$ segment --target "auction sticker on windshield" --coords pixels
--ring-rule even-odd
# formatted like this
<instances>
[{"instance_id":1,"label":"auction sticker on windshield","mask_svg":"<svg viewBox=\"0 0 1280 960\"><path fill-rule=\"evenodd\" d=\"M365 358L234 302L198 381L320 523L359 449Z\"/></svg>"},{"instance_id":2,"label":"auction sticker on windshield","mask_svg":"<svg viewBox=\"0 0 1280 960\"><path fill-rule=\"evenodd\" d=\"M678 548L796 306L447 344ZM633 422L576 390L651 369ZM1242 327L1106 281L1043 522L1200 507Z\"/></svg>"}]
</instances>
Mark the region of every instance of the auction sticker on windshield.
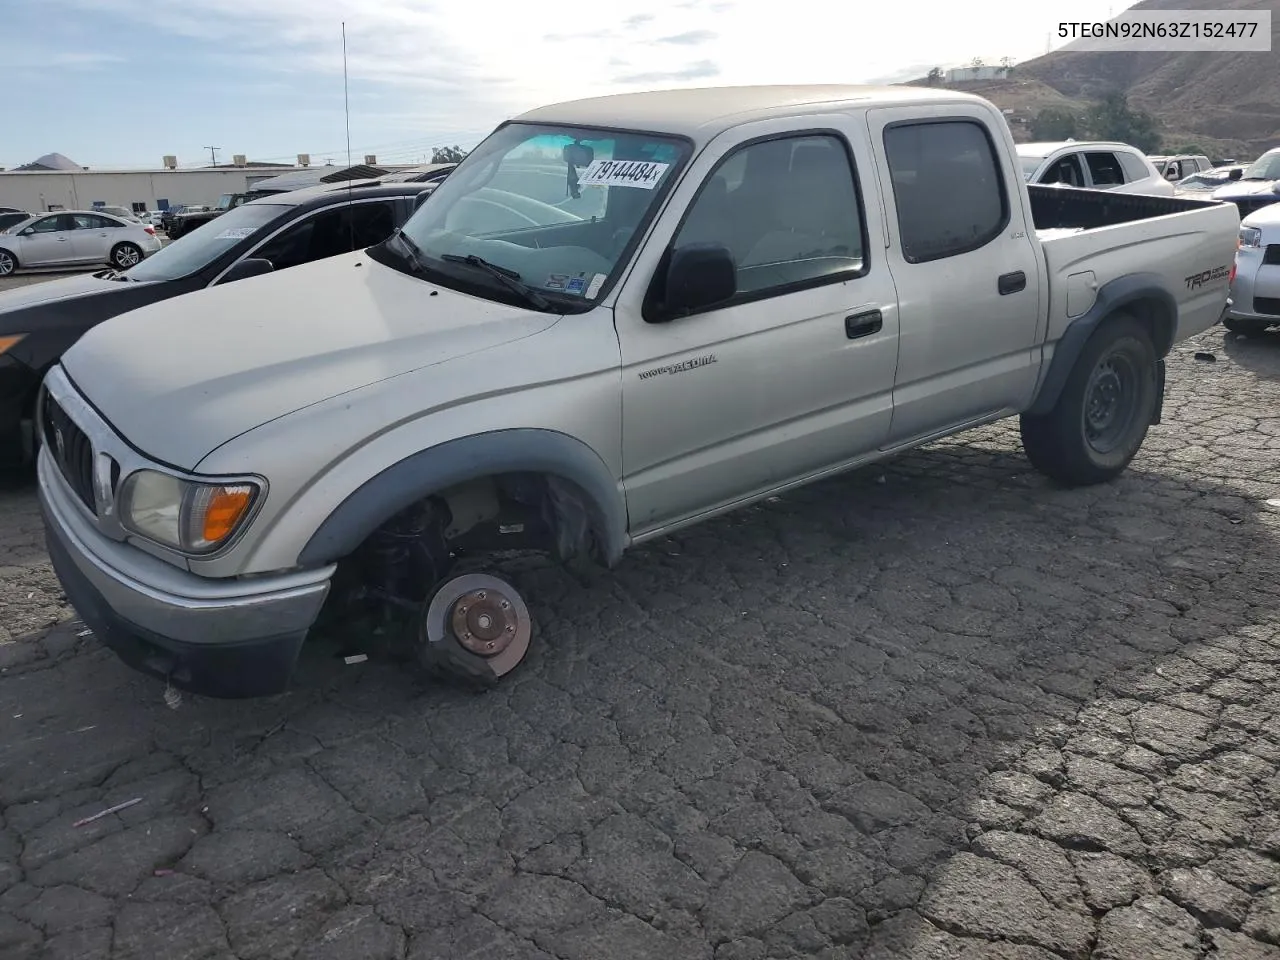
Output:
<instances>
[{"instance_id":1,"label":"auction sticker on windshield","mask_svg":"<svg viewBox=\"0 0 1280 960\"><path fill-rule=\"evenodd\" d=\"M257 227L241 227L237 228L230 228L221 232L216 239L242 239L251 235L256 231Z\"/></svg>"},{"instance_id":2,"label":"auction sticker on windshield","mask_svg":"<svg viewBox=\"0 0 1280 960\"><path fill-rule=\"evenodd\" d=\"M627 186L645 189L653 189L660 181L670 164L657 162L616 160L598 160L593 162L579 178L579 184L585 186Z\"/></svg>"}]
</instances>

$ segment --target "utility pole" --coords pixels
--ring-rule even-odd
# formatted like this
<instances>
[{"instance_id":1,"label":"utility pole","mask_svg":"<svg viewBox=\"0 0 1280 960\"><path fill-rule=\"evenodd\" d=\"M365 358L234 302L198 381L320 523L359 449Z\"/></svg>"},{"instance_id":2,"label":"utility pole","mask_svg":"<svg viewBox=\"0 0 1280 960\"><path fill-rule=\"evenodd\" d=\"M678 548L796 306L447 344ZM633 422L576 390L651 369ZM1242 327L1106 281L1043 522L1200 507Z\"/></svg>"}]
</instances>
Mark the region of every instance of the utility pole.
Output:
<instances>
[{"instance_id":1,"label":"utility pole","mask_svg":"<svg viewBox=\"0 0 1280 960\"><path fill-rule=\"evenodd\" d=\"M216 166L216 151L222 148L214 146L209 146L204 149L209 149L211 153L211 166Z\"/></svg>"}]
</instances>

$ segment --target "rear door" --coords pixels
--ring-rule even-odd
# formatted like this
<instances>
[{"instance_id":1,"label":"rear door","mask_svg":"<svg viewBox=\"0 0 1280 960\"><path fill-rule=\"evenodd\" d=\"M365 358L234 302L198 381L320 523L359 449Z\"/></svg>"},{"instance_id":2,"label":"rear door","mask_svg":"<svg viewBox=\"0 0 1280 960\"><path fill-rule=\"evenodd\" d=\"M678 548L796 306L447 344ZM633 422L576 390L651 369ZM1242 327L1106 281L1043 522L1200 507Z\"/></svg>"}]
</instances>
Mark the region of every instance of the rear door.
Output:
<instances>
[{"instance_id":1,"label":"rear door","mask_svg":"<svg viewBox=\"0 0 1280 960\"><path fill-rule=\"evenodd\" d=\"M979 103L873 109L866 118L888 213L887 258L897 287L900 336L889 445L912 441L969 423L1015 412L1029 400L1037 377L1043 273L1011 137Z\"/></svg>"},{"instance_id":2,"label":"rear door","mask_svg":"<svg viewBox=\"0 0 1280 960\"><path fill-rule=\"evenodd\" d=\"M77 262L97 263L107 260L111 249L123 226L119 223L95 214L74 214L72 217L76 228L71 235Z\"/></svg>"}]
</instances>

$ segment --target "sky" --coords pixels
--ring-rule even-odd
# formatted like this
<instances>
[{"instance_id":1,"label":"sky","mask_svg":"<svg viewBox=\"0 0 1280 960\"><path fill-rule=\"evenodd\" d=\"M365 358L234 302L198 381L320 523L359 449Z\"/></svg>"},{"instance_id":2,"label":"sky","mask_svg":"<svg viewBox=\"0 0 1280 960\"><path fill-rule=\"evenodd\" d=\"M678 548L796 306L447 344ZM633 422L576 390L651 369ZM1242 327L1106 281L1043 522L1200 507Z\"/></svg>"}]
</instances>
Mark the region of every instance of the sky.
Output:
<instances>
[{"instance_id":1,"label":"sky","mask_svg":"<svg viewBox=\"0 0 1280 960\"><path fill-rule=\"evenodd\" d=\"M980 58L993 65L1006 56L1020 62L1066 44L1055 35L1062 8L1019 0L916 0L887 4L800 0L636 0L522 3L512 0L1 0L7 96L0 131L0 166L10 168L57 151L90 168L158 167L168 153L184 167L208 164L212 145L220 163L242 153L251 160L293 162L298 153L309 153L313 163L345 163L347 147L343 70L343 25L345 21L351 148L355 163L370 152L386 163L421 163L436 145L473 146L501 121L538 105L582 97L655 88L773 83L856 83L901 81ZM1069 15L1076 20L1104 20L1132 5L1122 0L1074 0Z\"/></svg>"}]
</instances>

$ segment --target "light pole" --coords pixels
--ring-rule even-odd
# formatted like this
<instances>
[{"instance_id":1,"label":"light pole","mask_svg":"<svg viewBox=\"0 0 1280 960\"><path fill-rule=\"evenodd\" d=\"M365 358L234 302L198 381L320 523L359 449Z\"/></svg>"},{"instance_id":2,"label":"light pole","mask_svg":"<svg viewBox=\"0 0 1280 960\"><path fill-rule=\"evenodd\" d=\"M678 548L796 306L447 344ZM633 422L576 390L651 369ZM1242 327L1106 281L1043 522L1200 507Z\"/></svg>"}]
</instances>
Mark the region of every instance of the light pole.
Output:
<instances>
[{"instance_id":1,"label":"light pole","mask_svg":"<svg viewBox=\"0 0 1280 960\"><path fill-rule=\"evenodd\" d=\"M209 149L211 153L211 166L216 166L216 151L222 148L214 146L209 146L204 149Z\"/></svg>"}]
</instances>

